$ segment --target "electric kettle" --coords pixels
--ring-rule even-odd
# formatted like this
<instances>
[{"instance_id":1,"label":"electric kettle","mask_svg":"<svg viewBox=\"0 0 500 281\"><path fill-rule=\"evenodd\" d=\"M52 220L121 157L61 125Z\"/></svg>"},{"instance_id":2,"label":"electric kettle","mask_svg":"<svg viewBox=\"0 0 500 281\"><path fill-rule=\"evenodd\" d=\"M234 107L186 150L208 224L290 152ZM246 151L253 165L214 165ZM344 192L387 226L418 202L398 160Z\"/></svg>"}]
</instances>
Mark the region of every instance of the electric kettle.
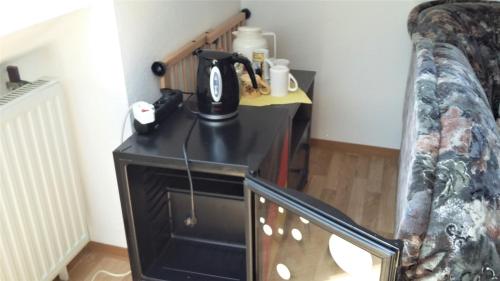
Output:
<instances>
[{"instance_id":1,"label":"electric kettle","mask_svg":"<svg viewBox=\"0 0 500 281\"><path fill-rule=\"evenodd\" d=\"M201 49L196 52L199 60L197 74L197 88L196 92L198 101L199 116L206 119L213 120L221 120L230 118L236 116L238 111L240 93L239 88L239 82L234 65L236 63L240 63L244 65L251 79L253 88L257 89L257 82L250 61L245 57L236 53L230 53L205 49Z\"/></svg>"}]
</instances>

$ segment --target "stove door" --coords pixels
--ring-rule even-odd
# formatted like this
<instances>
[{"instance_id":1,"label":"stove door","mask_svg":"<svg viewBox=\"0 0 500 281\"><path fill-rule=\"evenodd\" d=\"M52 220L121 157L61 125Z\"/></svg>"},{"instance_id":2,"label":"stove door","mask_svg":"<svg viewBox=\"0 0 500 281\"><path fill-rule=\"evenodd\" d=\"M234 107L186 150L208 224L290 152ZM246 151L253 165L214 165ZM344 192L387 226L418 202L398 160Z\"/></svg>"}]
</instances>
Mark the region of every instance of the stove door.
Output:
<instances>
[{"instance_id":1,"label":"stove door","mask_svg":"<svg viewBox=\"0 0 500 281\"><path fill-rule=\"evenodd\" d=\"M295 190L278 187L259 178L248 175L245 181L245 198L248 212L247 223L247 264L248 280L267 281L273 281L292 280L296 281L387 280L396 280L401 245L400 241L387 240L360 226L334 208L320 201Z\"/></svg>"}]
</instances>

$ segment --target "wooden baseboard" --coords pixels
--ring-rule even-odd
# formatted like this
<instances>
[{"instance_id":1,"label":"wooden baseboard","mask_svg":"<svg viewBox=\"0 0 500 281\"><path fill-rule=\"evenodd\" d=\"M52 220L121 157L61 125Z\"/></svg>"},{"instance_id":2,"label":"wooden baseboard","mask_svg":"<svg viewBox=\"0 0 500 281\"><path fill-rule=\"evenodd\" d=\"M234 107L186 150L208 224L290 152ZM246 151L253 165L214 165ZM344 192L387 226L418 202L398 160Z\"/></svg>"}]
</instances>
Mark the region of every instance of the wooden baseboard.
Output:
<instances>
[{"instance_id":1,"label":"wooden baseboard","mask_svg":"<svg viewBox=\"0 0 500 281\"><path fill-rule=\"evenodd\" d=\"M310 139L311 145L324 148L331 149L339 150L347 152L369 154L373 154L382 156L387 157L393 157L398 158L399 156L400 150L373 146L341 142L319 139Z\"/></svg>"},{"instance_id":2,"label":"wooden baseboard","mask_svg":"<svg viewBox=\"0 0 500 281\"><path fill-rule=\"evenodd\" d=\"M127 248L125 248L114 246L93 241L90 241L75 257L67 266L67 270L71 270L74 266L86 253L91 252L99 252L128 260L128 252Z\"/></svg>"}]
</instances>

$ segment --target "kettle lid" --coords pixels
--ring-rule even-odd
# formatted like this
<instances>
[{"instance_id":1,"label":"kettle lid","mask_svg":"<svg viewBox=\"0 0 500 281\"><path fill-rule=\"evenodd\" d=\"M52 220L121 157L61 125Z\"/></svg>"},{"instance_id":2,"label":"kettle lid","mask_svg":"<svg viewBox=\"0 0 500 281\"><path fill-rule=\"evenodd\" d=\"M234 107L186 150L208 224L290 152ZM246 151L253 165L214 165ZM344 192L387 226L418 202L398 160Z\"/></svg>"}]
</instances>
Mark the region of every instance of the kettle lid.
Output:
<instances>
[{"instance_id":1,"label":"kettle lid","mask_svg":"<svg viewBox=\"0 0 500 281\"><path fill-rule=\"evenodd\" d=\"M221 60L225 59L230 58L233 56L233 53L228 52L218 51L206 49L200 49L197 53L198 57L201 58L211 60Z\"/></svg>"}]
</instances>

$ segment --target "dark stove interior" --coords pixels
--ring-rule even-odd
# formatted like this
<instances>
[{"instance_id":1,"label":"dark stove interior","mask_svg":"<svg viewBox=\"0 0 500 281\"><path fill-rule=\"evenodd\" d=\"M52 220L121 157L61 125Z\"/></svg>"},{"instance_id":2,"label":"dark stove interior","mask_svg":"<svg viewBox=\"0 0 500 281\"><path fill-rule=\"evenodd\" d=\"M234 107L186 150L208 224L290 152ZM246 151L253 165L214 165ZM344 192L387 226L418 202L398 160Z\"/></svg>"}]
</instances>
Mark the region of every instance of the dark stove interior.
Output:
<instances>
[{"instance_id":1,"label":"dark stove interior","mask_svg":"<svg viewBox=\"0 0 500 281\"><path fill-rule=\"evenodd\" d=\"M245 222L245 208L243 196L243 178L231 176L216 175L207 173L193 172L196 213L199 222L193 227L186 226L184 221L190 213L190 199L189 186L186 171L171 169L146 167L137 165L129 165L127 169L136 240L128 243L137 243L141 271L145 277L167 280L246 280Z\"/></svg>"}]
</instances>

